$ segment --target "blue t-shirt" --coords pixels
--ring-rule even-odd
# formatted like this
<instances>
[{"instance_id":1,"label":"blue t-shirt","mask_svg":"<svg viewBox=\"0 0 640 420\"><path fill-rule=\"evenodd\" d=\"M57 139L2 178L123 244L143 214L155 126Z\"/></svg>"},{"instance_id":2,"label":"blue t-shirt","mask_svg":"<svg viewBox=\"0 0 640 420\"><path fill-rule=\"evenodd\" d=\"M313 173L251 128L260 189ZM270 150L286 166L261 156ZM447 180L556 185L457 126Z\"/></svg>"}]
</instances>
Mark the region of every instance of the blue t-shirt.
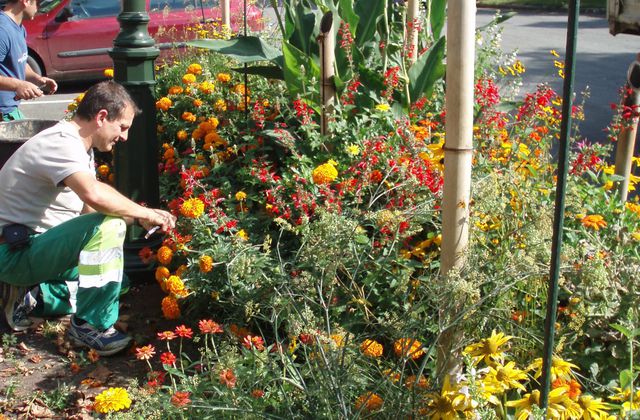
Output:
<instances>
[{"instance_id":1,"label":"blue t-shirt","mask_svg":"<svg viewBox=\"0 0 640 420\"><path fill-rule=\"evenodd\" d=\"M26 31L23 25L19 25L2 11L0 11L0 75L18 79L25 80L26 76L26 65L28 54L26 39ZM4 114L11 112L18 107L20 101L15 99L16 92L12 91L6 91L0 90L0 112Z\"/></svg>"}]
</instances>

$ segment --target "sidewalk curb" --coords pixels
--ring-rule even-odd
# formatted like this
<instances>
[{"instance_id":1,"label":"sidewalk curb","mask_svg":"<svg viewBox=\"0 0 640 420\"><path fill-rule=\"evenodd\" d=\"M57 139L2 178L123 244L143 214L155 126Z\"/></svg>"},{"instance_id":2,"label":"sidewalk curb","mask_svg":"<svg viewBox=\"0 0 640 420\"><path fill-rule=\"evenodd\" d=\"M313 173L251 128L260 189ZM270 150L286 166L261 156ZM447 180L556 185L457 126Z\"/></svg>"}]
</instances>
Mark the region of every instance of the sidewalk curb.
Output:
<instances>
[{"instance_id":1,"label":"sidewalk curb","mask_svg":"<svg viewBox=\"0 0 640 420\"><path fill-rule=\"evenodd\" d=\"M567 13L568 9L564 7L538 6L517 4L506 4L500 5L483 3L483 1L477 1L476 4L477 8L494 9L513 11L533 12L550 13ZM597 16L606 16L606 8L582 8L579 14Z\"/></svg>"}]
</instances>

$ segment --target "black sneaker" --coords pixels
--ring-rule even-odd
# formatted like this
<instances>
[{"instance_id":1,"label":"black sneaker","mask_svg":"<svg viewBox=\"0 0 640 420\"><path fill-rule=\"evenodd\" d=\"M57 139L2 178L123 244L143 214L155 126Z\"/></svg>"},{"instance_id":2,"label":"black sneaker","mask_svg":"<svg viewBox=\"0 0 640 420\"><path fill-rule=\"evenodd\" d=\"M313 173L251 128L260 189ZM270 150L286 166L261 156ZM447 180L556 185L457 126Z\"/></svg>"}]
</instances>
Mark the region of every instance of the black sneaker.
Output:
<instances>
[{"instance_id":1,"label":"black sneaker","mask_svg":"<svg viewBox=\"0 0 640 420\"><path fill-rule=\"evenodd\" d=\"M33 323L28 316L37 305L36 297L39 290L38 286L30 290L26 288L6 284L2 284L3 289L2 293L5 317L8 324L12 330L18 332L27 330Z\"/></svg>"},{"instance_id":2,"label":"black sneaker","mask_svg":"<svg viewBox=\"0 0 640 420\"><path fill-rule=\"evenodd\" d=\"M75 321L75 317L72 316L68 333L69 338L77 345L87 347L93 349L101 356L109 356L117 353L127 348L131 341L131 337L118 331L112 327L102 331L96 329L88 323L77 325Z\"/></svg>"}]
</instances>

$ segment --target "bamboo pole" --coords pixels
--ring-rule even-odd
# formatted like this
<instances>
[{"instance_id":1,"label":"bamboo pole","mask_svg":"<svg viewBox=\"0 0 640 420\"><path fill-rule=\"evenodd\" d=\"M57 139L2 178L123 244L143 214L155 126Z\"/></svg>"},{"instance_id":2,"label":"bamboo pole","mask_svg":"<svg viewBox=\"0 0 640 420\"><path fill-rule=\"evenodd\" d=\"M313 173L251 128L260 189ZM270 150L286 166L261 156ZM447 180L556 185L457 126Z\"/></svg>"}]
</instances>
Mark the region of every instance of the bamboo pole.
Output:
<instances>
[{"instance_id":1,"label":"bamboo pole","mask_svg":"<svg viewBox=\"0 0 640 420\"><path fill-rule=\"evenodd\" d=\"M318 38L321 50L321 99L322 103L321 122L321 135L328 135L328 119L327 114L331 112L332 104L336 93L333 78L335 74L335 31L333 23L333 13L329 11L323 16L320 26L320 34Z\"/></svg>"},{"instance_id":2,"label":"bamboo pole","mask_svg":"<svg viewBox=\"0 0 640 420\"><path fill-rule=\"evenodd\" d=\"M456 0L448 2L447 21L447 52L446 95L445 99L447 116L445 126L446 136L444 164L444 182L442 216L441 270L444 277L452 268L458 268L464 265L469 233L469 210L473 141L473 117L475 38L475 2ZM460 308L448 301L449 306L441 309L440 323L447 327L441 334L437 344L438 358L438 374L454 373L460 366L460 359L454 354L461 338L455 326L447 326Z\"/></svg>"},{"instance_id":3,"label":"bamboo pole","mask_svg":"<svg viewBox=\"0 0 640 420\"><path fill-rule=\"evenodd\" d=\"M415 63L417 59L418 48L419 10L419 0L408 0L407 7L407 20L406 27L408 32L406 40L409 43L408 48L409 60L411 64Z\"/></svg>"},{"instance_id":4,"label":"bamboo pole","mask_svg":"<svg viewBox=\"0 0 640 420\"><path fill-rule=\"evenodd\" d=\"M222 25L225 26L225 24L228 31L231 27L230 22L230 0L220 0L221 13L222 19Z\"/></svg>"},{"instance_id":5,"label":"bamboo pole","mask_svg":"<svg viewBox=\"0 0 640 420\"><path fill-rule=\"evenodd\" d=\"M618 189L622 203L627 201L633 155L635 146L638 124L638 117L632 117L632 119L621 129L617 139L616 155L615 160L615 174L623 177L623 180L618 183ZM635 61L630 65L627 76L626 89L623 104L629 107L635 107L633 112L637 112L640 101L640 54L638 54Z\"/></svg>"}]
</instances>

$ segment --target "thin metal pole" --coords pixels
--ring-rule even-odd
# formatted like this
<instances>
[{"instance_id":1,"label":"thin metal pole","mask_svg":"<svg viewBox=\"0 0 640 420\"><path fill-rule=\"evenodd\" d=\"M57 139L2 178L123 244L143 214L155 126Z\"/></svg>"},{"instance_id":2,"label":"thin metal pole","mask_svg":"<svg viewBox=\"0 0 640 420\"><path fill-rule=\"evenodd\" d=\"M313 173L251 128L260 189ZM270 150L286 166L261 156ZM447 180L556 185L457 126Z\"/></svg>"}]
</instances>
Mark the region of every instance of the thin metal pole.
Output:
<instances>
[{"instance_id":1,"label":"thin metal pole","mask_svg":"<svg viewBox=\"0 0 640 420\"><path fill-rule=\"evenodd\" d=\"M562 247L566 189L569 148L569 140L572 123L572 102L574 81L575 59L579 13L579 0L569 0L565 72L563 91L563 99L559 154L558 159L557 182L555 202L551 260L545 323L545 334L543 354L542 377L540 400L540 407L544 409L548 406L548 399L551 381L550 374L553 358L554 338L557 308L558 288L558 282L560 270L560 257Z\"/></svg>"}]
</instances>

